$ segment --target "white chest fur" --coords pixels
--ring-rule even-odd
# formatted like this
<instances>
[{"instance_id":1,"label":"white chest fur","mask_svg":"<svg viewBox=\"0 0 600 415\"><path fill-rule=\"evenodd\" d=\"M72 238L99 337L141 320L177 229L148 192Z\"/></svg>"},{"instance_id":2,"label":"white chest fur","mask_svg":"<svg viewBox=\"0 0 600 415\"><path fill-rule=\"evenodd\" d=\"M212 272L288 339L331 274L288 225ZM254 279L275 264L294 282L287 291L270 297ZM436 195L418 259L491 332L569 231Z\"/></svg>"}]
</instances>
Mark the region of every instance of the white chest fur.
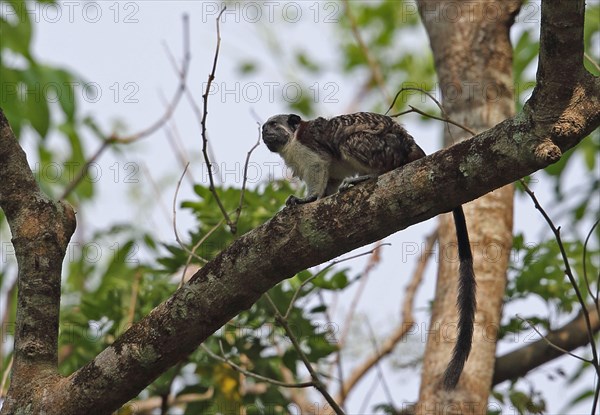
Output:
<instances>
[{"instance_id":1,"label":"white chest fur","mask_svg":"<svg viewBox=\"0 0 600 415\"><path fill-rule=\"evenodd\" d=\"M329 162L325 157L318 153L303 145L294 137L281 149L280 154L284 160L287 166L291 168L294 175L306 182L309 177L317 170L321 170L326 169Z\"/></svg>"}]
</instances>

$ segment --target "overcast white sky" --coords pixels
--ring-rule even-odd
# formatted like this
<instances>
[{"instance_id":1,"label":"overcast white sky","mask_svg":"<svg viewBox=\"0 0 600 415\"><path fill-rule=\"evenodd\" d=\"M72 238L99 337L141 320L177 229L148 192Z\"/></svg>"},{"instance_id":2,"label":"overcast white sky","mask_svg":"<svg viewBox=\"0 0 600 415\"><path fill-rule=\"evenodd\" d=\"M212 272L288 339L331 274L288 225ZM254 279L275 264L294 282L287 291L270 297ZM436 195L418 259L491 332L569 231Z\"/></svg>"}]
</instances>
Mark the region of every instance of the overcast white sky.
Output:
<instances>
[{"instance_id":1,"label":"overcast white sky","mask_svg":"<svg viewBox=\"0 0 600 415\"><path fill-rule=\"evenodd\" d=\"M207 1L108 1L96 2L64 1L60 7L40 6L30 12L35 24L34 52L42 61L67 67L83 76L100 95L87 95L79 88L82 113L94 116L108 132L117 121L124 124L130 133L142 129L160 117L178 82L164 45L172 52L179 63L182 55L182 14L190 15L192 61L188 83L198 104L212 63L215 41L215 18L222 3ZM221 23L222 42L215 87L210 98L208 127L215 158L225 172L224 180L227 185L240 186L241 170L247 152L257 139L256 114L262 121L273 114L286 111L285 99L294 99L298 90L293 82L299 75L281 64L285 59L275 59L267 44L276 43L282 46L276 53L286 56L301 46L328 69L314 79L314 98L325 117L347 111L361 81L339 75L336 70L340 55L338 43L340 33L334 29L341 12L340 3L308 1L297 2L277 1L260 10L251 2L232 2ZM87 206L80 214L87 224L77 232L83 241L96 229L115 222L135 223L152 230L165 241L174 241L170 214L176 179L182 171L164 129L139 143L123 148L121 157L105 153L96 166L101 194L93 206ZM383 263L373 273L358 309L381 334L399 320L399 301L414 267L414 256L407 255L408 249L421 245L436 223L432 219L386 239L394 245L384 249ZM199 124L187 101L183 100L171 124L185 150L195 179L200 182L203 175ZM547 382L547 375L553 367L571 367L571 360L563 358L539 369L527 378L538 388L542 385L549 403L548 413L559 413L567 399L562 381ZM384 371L398 407L404 401L415 401L418 393L418 371L392 369L387 363ZM515 231L527 231L530 240L536 240L545 225L527 200L518 199L515 214ZM406 118L403 123L428 154L439 147L440 125L422 125L416 119ZM284 168L278 157L261 145L253 154L256 182L268 179L269 166L276 162L277 177ZM373 393L370 404L386 400L381 387L371 392L370 387L375 378L374 373L354 393L348 407L350 414L360 411L366 394ZM435 267L430 265L427 278L417 298L419 322L428 323L427 303L432 298L435 281ZM236 69L240 62L251 60L260 62L260 71L248 77L241 77ZM410 350L416 345L424 349L424 338L416 337L398 348L398 357L416 354ZM423 30L398 48L428 48ZM140 211L131 198L137 185L150 206ZM353 295L349 292L339 299L337 318L340 323ZM178 217L181 234L194 225L193 219L183 211ZM184 182L178 200L194 198L190 183ZM538 25L530 7L521 19L523 24ZM502 352L523 345L530 338L499 346ZM541 304L529 302L507 311L529 310ZM549 190L548 183L538 183L539 197L547 201L543 189ZM91 153L99 144L91 137L86 137ZM160 199L155 193L153 181L161 188ZM589 407L583 406L573 413L583 413ZM364 262L359 260L354 263L358 271ZM574 395L580 390L573 388L568 391ZM140 183L128 183L127 177ZM52 142L61 145L56 137Z\"/></svg>"}]
</instances>

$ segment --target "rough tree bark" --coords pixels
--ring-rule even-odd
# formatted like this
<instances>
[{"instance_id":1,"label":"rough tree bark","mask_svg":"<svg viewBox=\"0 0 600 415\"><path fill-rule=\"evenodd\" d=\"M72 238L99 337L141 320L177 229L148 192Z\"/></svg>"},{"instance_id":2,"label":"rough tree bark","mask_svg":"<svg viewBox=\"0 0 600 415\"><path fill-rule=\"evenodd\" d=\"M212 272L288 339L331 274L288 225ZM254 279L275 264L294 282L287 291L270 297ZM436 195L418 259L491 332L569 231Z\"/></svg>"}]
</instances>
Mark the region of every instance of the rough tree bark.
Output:
<instances>
[{"instance_id":1,"label":"rough tree bark","mask_svg":"<svg viewBox=\"0 0 600 415\"><path fill-rule=\"evenodd\" d=\"M1 414L39 413L63 415L108 414L134 397L160 374L188 354L229 319L254 302L270 287L302 270L452 209L553 163L600 124L600 82L583 69L583 0L561 2L547 0L542 7L541 51L537 85L533 96L523 112L469 139L382 176L378 180L312 204L284 210L263 225L241 237L203 268L185 285L143 319L134 325L89 363L68 377L60 377L57 372L55 330L58 322L60 263L74 224L72 211L63 204L47 201L33 180L24 155L0 112L0 207L6 212L16 248L19 269L18 328L15 351L16 366L11 378L11 386Z\"/></svg>"},{"instance_id":2,"label":"rough tree bark","mask_svg":"<svg viewBox=\"0 0 600 415\"><path fill-rule=\"evenodd\" d=\"M56 368L58 357L58 333L62 262L69 241L76 228L75 213L68 204L51 200L40 190L28 165L25 153L18 144L3 113L0 108L0 206L5 214L12 233L12 241L19 267L18 278L18 292L15 334L14 361L11 377L15 382L10 388L2 413L13 413L20 408L28 408L20 404L30 401L35 392L57 382L59 378ZM10 412L12 402L18 403Z\"/></svg>"},{"instance_id":3,"label":"rough tree bark","mask_svg":"<svg viewBox=\"0 0 600 415\"><path fill-rule=\"evenodd\" d=\"M478 288L478 303L472 349L456 391L445 393L440 382L456 339L457 312L456 301L458 266L456 247L456 237L452 215L447 214L440 216L438 278L423 366L417 413L433 408L442 413L472 413L485 414L493 374L496 346L496 330L499 326L509 258L512 245L513 199L513 185L507 185L483 196L464 206L474 259L474 267ZM475 2L457 2L453 0L419 0L418 5L422 20L429 35L445 111L450 118L476 132L485 131L514 114L512 55L509 32L522 0L483 0ZM470 134L452 124L445 132L444 139L446 147L458 140L468 138Z\"/></svg>"}]
</instances>

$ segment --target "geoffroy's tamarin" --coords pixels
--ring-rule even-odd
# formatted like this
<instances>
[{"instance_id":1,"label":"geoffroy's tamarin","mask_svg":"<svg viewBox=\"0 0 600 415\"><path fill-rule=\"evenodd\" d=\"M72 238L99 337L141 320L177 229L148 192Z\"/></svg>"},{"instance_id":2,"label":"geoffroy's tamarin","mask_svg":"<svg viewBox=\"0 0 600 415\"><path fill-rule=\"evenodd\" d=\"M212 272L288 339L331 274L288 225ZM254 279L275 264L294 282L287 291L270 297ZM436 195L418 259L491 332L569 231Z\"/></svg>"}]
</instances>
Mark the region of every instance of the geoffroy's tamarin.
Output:
<instances>
[{"instance_id":1,"label":"geoffroy's tamarin","mask_svg":"<svg viewBox=\"0 0 600 415\"><path fill-rule=\"evenodd\" d=\"M388 116L366 112L360 112L326 119L320 117L314 120L304 121L296 114L274 115L262 126L262 137L269 150L280 154L295 175L304 181L307 187L307 196L301 199L291 195L285 203L289 206L312 202L363 181L380 175L423 157L425 154L403 127ZM453 389L457 384L471 349L476 305L476 285L473 267L473 261L465 219L462 207L458 206L453 211L458 243L458 251L460 260L457 305L459 313L458 335L450 363L445 371L443 384L446 389Z\"/></svg>"}]
</instances>

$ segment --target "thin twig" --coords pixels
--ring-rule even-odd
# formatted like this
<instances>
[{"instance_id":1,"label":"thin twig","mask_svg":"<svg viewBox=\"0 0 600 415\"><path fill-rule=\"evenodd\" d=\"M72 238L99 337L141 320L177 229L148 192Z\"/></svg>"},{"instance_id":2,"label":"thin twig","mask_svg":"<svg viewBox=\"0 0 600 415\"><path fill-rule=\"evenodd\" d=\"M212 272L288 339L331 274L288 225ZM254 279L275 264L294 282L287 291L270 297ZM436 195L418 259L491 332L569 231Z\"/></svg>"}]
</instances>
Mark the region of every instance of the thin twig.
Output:
<instances>
[{"instance_id":1,"label":"thin twig","mask_svg":"<svg viewBox=\"0 0 600 415\"><path fill-rule=\"evenodd\" d=\"M375 352L357 367L353 371L347 379L342 390L339 392L339 396L337 400L343 403L342 396L347 397L351 391L358 383L368 371L372 369L380 360L392 352L399 341L403 339L414 324L414 319L412 311L417 290L423 279L426 266L432 254L432 249L438 237L437 231L427 237L423 254L420 256L418 264L406 289L406 293L402 309L402 321L382 344L378 351Z\"/></svg>"},{"instance_id":2,"label":"thin twig","mask_svg":"<svg viewBox=\"0 0 600 415\"><path fill-rule=\"evenodd\" d=\"M420 88L410 87L404 87L399 90L395 96L392 103L385 114L387 115L394 105L400 94L406 91L417 91L422 93L429 97L437 106L440 110L443 117L439 117L431 115L420 110L411 105L407 105L412 109L395 114L389 116L391 117L397 117L411 112L415 112L427 117L446 122L446 127L449 135L452 139L452 133L447 124L452 124L460 128L474 136L477 134L474 131L463 125L451 119L448 115L440 102L430 93Z\"/></svg>"},{"instance_id":3,"label":"thin twig","mask_svg":"<svg viewBox=\"0 0 600 415\"><path fill-rule=\"evenodd\" d=\"M213 226L198 242L193 246L191 251L188 251L189 254L186 263L182 272L182 277L179 286L180 289L182 287L185 281L185 276L191 262L192 257L201 258L205 261L202 257L195 255L196 250L211 236L213 232L217 230L222 224L224 219L221 219L218 223Z\"/></svg>"},{"instance_id":4,"label":"thin twig","mask_svg":"<svg viewBox=\"0 0 600 415\"><path fill-rule=\"evenodd\" d=\"M191 91L188 89L186 89L186 97L199 123L201 122L202 118L202 111L194 98ZM215 154L210 141L208 141L207 146L207 152L212 165L218 165ZM214 175L213 178L216 182L223 184L223 178L221 175L220 169L218 169L213 173L216 173L216 178Z\"/></svg>"},{"instance_id":5,"label":"thin twig","mask_svg":"<svg viewBox=\"0 0 600 415\"><path fill-rule=\"evenodd\" d=\"M579 302L582 307L590 341L595 362L599 360L598 359L590 321L588 312L580 290L571 269L569 260L564 247L560 233L560 228L556 227L551 219L541 205L534 193L527 185L523 179L520 179L520 182L526 192L530 197L534 203L535 208L541 213L553 233L558 244L565 267L565 272L571 283L574 289Z\"/></svg>"},{"instance_id":6,"label":"thin twig","mask_svg":"<svg viewBox=\"0 0 600 415\"><path fill-rule=\"evenodd\" d=\"M286 319L281 314L276 305L271 298L268 293L263 294L271 306L275 315L275 319L284 329L293 346L296 350L305 366L311 376L313 383L313 385L322 395L337 415L345 415L343 410L329 393L317 374L308 358L302 349L295 334L291 329Z\"/></svg>"},{"instance_id":7,"label":"thin twig","mask_svg":"<svg viewBox=\"0 0 600 415\"><path fill-rule=\"evenodd\" d=\"M385 114L386 116L389 112L394 106L398 98L403 92L408 91L416 91L424 94L430 98L437 106L440 110L445 119L449 118L442 104L436 99L434 95L423 89L414 87L402 87L396 94L391 104ZM391 116L394 117L394 115Z\"/></svg>"},{"instance_id":8,"label":"thin twig","mask_svg":"<svg viewBox=\"0 0 600 415\"><path fill-rule=\"evenodd\" d=\"M175 57L170 48L167 42L163 41L161 43L163 47L165 54L166 54L174 72L180 74L181 76L182 71L179 67L176 61Z\"/></svg>"},{"instance_id":9,"label":"thin twig","mask_svg":"<svg viewBox=\"0 0 600 415\"><path fill-rule=\"evenodd\" d=\"M207 263L207 260L197 255L192 251L187 248L181 239L177 227L177 207L176 209L177 198L183 178L184 177L189 166L189 163L187 163L177 183L173 200L172 205L172 209L173 219L172 224L176 240L182 249L187 253L202 262Z\"/></svg>"},{"instance_id":10,"label":"thin twig","mask_svg":"<svg viewBox=\"0 0 600 415\"><path fill-rule=\"evenodd\" d=\"M393 397L390 389L384 376L381 366L381 361L378 361L375 365L377 372L377 376L383 387L385 396L390 404L394 403L393 402ZM371 324L367 321L367 327L369 331L369 336L373 349L376 353L380 354L379 347L376 337Z\"/></svg>"},{"instance_id":11,"label":"thin twig","mask_svg":"<svg viewBox=\"0 0 600 415\"><path fill-rule=\"evenodd\" d=\"M571 269L570 263L560 234L560 227L557 228L537 199L534 193L527 185L523 179L519 179L521 184L534 203L535 208L541 213L554 235L560 250L565 268L565 272L575 292L582 309L593 358L593 365L596 371L597 376L600 377L600 363L596 346L589 313L576 280ZM595 395L592 409L592 413L595 413L598 403L598 399L600 395L600 381L595 391Z\"/></svg>"},{"instance_id":12,"label":"thin twig","mask_svg":"<svg viewBox=\"0 0 600 415\"><path fill-rule=\"evenodd\" d=\"M413 320L412 313L415 298L417 290L423 280L426 268L429 261L434 252L433 253L433 248L439 237L438 230L436 230L426 237L424 251L420 257L410 282L407 286L405 299L403 303L402 312L402 318L405 322L408 321Z\"/></svg>"},{"instance_id":13,"label":"thin twig","mask_svg":"<svg viewBox=\"0 0 600 415\"><path fill-rule=\"evenodd\" d=\"M175 379L181 370L182 367L185 362L185 360L178 362L174 369L173 374L170 379L168 384L164 388L165 392L161 396L162 400L161 405L161 415L168 415L170 408L170 401L173 399L170 399L171 391L172 386Z\"/></svg>"},{"instance_id":14,"label":"thin twig","mask_svg":"<svg viewBox=\"0 0 600 415\"><path fill-rule=\"evenodd\" d=\"M145 178L147 178L150 183L152 189L154 193L155 199L167 223L169 223L171 220L169 213L168 208L165 204L162 198L160 189L158 185L154 179L150 170L145 162L142 162L141 165Z\"/></svg>"},{"instance_id":15,"label":"thin twig","mask_svg":"<svg viewBox=\"0 0 600 415\"><path fill-rule=\"evenodd\" d=\"M417 108L411 105L409 105L412 111L424 116L434 119L442 121L447 123L452 124L462 129L467 132L473 136L475 136L476 132L465 126L457 122L452 120L453 119L439 117L432 115L420 110Z\"/></svg>"},{"instance_id":16,"label":"thin twig","mask_svg":"<svg viewBox=\"0 0 600 415\"><path fill-rule=\"evenodd\" d=\"M368 410L368 405L371 401L372 396L373 397L376 390L379 382L380 382L380 379L376 377L372 381L368 388L363 395L363 399L361 403L361 405L358 411L359 414L365 414L369 413Z\"/></svg>"},{"instance_id":17,"label":"thin twig","mask_svg":"<svg viewBox=\"0 0 600 415\"><path fill-rule=\"evenodd\" d=\"M349 0L343 0L345 14L348 19L354 37L359 47L366 59L373 78L387 101L391 98L386 88L380 65L372 55L359 30L357 21L350 8Z\"/></svg>"},{"instance_id":18,"label":"thin twig","mask_svg":"<svg viewBox=\"0 0 600 415\"><path fill-rule=\"evenodd\" d=\"M222 356L220 356L211 351L206 345L202 344L201 347L207 355L208 354L212 358L221 362L225 363L240 373L246 376L254 378L277 386L289 388L302 388L311 387L315 385L312 381L308 382L294 383L283 382L278 380L261 375L243 368L232 361L226 357L221 344Z\"/></svg>"},{"instance_id":19,"label":"thin twig","mask_svg":"<svg viewBox=\"0 0 600 415\"><path fill-rule=\"evenodd\" d=\"M593 292L589 281L587 270L587 248L589 240L595 229L600 222L599 218L592 226L586 237L583 247L583 274L587 289L595 304L597 313L600 317L600 305L598 301L598 296L600 288L600 272L598 275L596 282L596 293Z\"/></svg>"},{"instance_id":20,"label":"thin twig","mask_svg":"<svg viewBox=\"0 0 600 415\"><path fill-rule=\"evenodd\" d=\"M207 401L213 398L214 394L214 387L210 386L205 393L186 393L175 396L171 396L168 401L168 404L171 408L178 407L192 403L203 401ZM155 414L154 410L161 407L163 400L161 396L152 396L142 400L135 400L130 402L131 407L135 407L135 415L151 415Z\"/></svg>"},{"instance_id":21,"label":"thin twig","mask_svg":"<svg viewBox=\"0 0 600 415\"><path fill-rule=\"evenodd\" d=\"M216 191L212 170L212 165L207 151L208 141L206 127L206 122L208 114L208 99L209 93L212 83L215 78L216 69L219 55L221 41L220 28L220 18L226 9L225 5L216 19L216 24L217 40L212 69L208 77L208 80L204 94L202 95L203 101L203 109L201 123L201 132L203 145L202 147L202 151L208 171L209 179L209 189L213 195L218 206L226 222L230 228L231 233L234 234L237 232L237 228L232 222L229 215L221 201Z\"/></svg>"},{"instance_id":22,"label":"thin twig","mask_svg":"<svg viewBox=\"0 0 600 415\"><path fill-rule=\"evenodd\" d=\"M109 145L113 143L114 137L108 137L104 139L101 145L95 153L88 159L86 161L82 167L77 173L72 181L67 185L59 199L62 200L66 199L69 195L78 185L82 180L87 173L88 169L92 163L95 163L102 153L107 149Z\"/></svg>"},{"instance_id":23,"label":"thin twig","mask_svg":"<svg viewBox=\"0 0 600 415\"><path fill-rule=\"evenodd\" d=\"M343 386L345 382L344 380L341 361L342 357L341 350L345 343L357 309L358 303L364 292L364 289L369 279L370 273L381 260L380 249L382 244L379 240L375 246L366 266L361 275L358 288L350 304L348 313L345 319L339 341L340 346L336 355L336 364L338 372L338 376L340 395L339 400L341 407L346 400L345 390Z\"/></svg>"},{"instance_id":24,"label":"thin twig","mask_svg":"<svg viewBox=\"0 0 600 415\"><path fill-rule=\"evenodd\" d=\"M191 61L190 42L189 19L189 15L185 14L183 16L183 30L184 56L182 68L178 73L180 82L170 105L168 105L165 112L161 118L145 129L135 134L125 137L115 137L115 142L123 144L133 142L152 134L160 128L170 119L186 88L186 81L189 70L189 66Z\"/></svg>"},{"instance_id":25,"label":"thin twig","mask_svg":"<svg viewBox=\"0 0 600 415\"><path fill-rule=\"evenodd\" d=\"M61 199L66 199L70 193L74 190L84 177L90 165L97 160L104 151L112 144L127 144L148 136L155 132L171 118L184 92L191 59L190 46L189 21L189 15L183 14L183 33L184 55L183 65L181 71L177 71L179 78L179 85L170 103L161 117L148 127L134 134L124 137L119 137L115 134L105 137L101 145L94 155L86 161L73 180L68 184L60 198Z\"/></svg>"},{"instance_id":26,"label":"thin twig","mask_svg":"<svg viewBox=\"0 0 600 415\"><path fill-rule=\"evenodd\" d=\"M355 312L357 309L358 303L361 297L371 271L381 260L380 251L381 241L378 241L372 252L371 256L365 268L361 274L359 286L349 306L349 310L344 322L342 332L340 336L340 343L343 345L349 332L351 324L354 319Z\"/></svg>"},{"instance_id":27,"label":"thin twig","mask_svg":"<svg viewBox=\"0 0 600 415\"><path fill-rule=\"evenodd\" d=\"M337 379L331 375L328 376L332 381L337 380L337 384L340 389L343 387L344 381L344 375L342 363L342 357L341 342L334 338L333 343L338 343L338 347L336 348L335 357L333 364L337 372ZM333 320L329 311L330 309L327 305L322 290L318 290L317 294L319 298L321 305L324 309L323 313L324 313L327 322L332 322ZM344 406L341 402L340 406L345 410ZM329 386L329 381L326 385ZM334 369L330 369L330 372Z\"/></svg>"},{"instance_id":28,"label":"thin twig","mask_svg":"<svg viewBox=\"0 0 600 415\"><path fill-rule=\"evenodd\" d=\"M235 215L235 219L233 223L236 228L240 217L246 188L248 167L251 155L254 150L260 145L261 133L261 124L257 122L258 126L258 138L256 142L250 149L247 154L244 166L243 175L243 179L239 203Z\"/></svg>"},{"instance_id":29,"label":"thin twig","mask_svg":"<svg viewBox=\"0 0 600 415\"><path fill-rule=\"evenodd\" d=\"M127 315L127 323L126 327L130 327L134 322L135 312L140 285L140 281L142 274L138 268L134 275L134 279L132 287L131 298Z\"/></svg>"},{"instance_id":30,"label":"thin twig","mask_svg":"<svg viewBox=\"0 0 600 415\"><path fill-rule=\"evenodd\" d=\"M171 149L180 165L182 169L184 166L191 158L188 154L186 149L183 143L176 123L171 120L165 125L164 130L166 137ZM191 170L188 170L187 175L188 180L193 184L194 183L193 176Z\"/></svg>"},{"instance_id":31,"label":"thin twig","mask_svg":"<svg viewBox=\"0 0 600 415\"><path fill-rule=\"evenodd\" d=\"M328 265L318 272L310 277L306 280L302 282L293 295L287 310L283 318L288 319L292 309L297 297L301 291L306 285L329 269L338 264L358 258L364 256L372 254L378 247L371 249L371 250L347 257L342 259L331 261ZM380 245L383 246L389 246L392 244L386 243Z\"/></svg>"},{"instance_id":32,"label":"thin twig","mask_svg":"<svg viewBox=\"0 0 600 415\"><path fill-rule=\"evenodd\" d=\"M525 318L524 318L517 314L517 318L526 323L539 335L541 339L545 341L548 345L556 350L560 351L562 353L567 354L573 357L586 363L592 364L595 363L591 360L586 359L571 352L559 346L548 340L546 336L541 333L535 326L532 322Z\"/></svg>"}]
</instances>

